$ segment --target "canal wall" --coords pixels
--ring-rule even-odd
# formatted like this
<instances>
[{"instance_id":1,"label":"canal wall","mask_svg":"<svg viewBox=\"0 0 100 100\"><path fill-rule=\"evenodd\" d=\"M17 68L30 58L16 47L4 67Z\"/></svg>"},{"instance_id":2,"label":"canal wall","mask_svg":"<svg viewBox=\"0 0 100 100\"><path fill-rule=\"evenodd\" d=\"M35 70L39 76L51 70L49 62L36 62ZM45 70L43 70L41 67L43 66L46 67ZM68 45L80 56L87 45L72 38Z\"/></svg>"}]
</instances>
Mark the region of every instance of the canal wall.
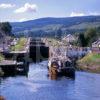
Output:
<instances>
[{"instance_id":1,"label":"canal wall","mask_svg":"<svg viewBox=\"0 0 100 100\"><path fill-rule=\"evenodd\" d=\"M16 63L11 64L13 63L8 64L6 61L5 65L3 62L3 66L1 63L0 66L0 67L5 74L3 75L8 75L13 74L11 75L20 74L27 74L29 69L29 63L34 62L39 62L43 60L46 60L49 56L49 47L47 47L44 45L46 44L39 40L31 40L27 42L29 43L28 44L27 49L26 49L23 51L16 51L6 52L2 52L2 53L6 59L7 60L9 61L10 59L12 62L16 61ZM18 65L17 63L22 63Z\"/></svg>"},{"instance_id":2,"label":"canal wall","mask_svg":"<svg viewBox=\"0 0 100 100\"><path fill-rule=\"evenodd\" d=\"M32 61L37 62L41 62L39 61L46 60L49 56L49 47L45 46L45 42L44 44L41 40L36 40L32 39L30 43L30 51L29 49L30 53L29 55L32 60Z\"/></svg>"}]
</instances>

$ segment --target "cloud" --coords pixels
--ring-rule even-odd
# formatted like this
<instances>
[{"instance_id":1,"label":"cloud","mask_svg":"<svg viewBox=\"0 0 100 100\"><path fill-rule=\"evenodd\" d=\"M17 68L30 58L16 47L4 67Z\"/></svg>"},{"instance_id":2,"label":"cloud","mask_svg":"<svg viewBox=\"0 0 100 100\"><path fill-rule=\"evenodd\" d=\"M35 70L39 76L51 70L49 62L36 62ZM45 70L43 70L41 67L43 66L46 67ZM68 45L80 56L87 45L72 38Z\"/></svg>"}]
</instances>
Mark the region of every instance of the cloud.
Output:
<instances>
[{"instance_id":1,"label":"cloud","mask_svg":"<svg viewBox=\"0 0 100 100\"><path fill-rule=\"evenodd\" d=\"M22 22L28 20L25 18L21 18L23 19L19 19L19 22Z\"/></svg>"},{"instance_id":2,"label":"cloud","mask_svg":"<svg viewBox=\"0 0 100 100\"><path fill-rule=\"evenodd\" d=\"M82 13L76 12L72 12L70 15L70 17L81 16L90 16L88 15L92 16L90 15L95 16L100 15L100 13L98 12L94 12L84 13L80 12Z\"/></svg>"},{"instance_id":3,"label":"cloud","mask_svg":"<svg viewBox=\"0 0 100 100\"><path fill-rule=\"evenodd\" d=\"M79 16L84 16L86 14L77 12L72 12L70 15L70 17Z\"/></svg>"},{"instance_id":4,"label":"cloud","mask_svg":"<svg viewBox=\"0 0 100 100\"><path fill-rule=\"evenodd\" d=\"M8 8L12 8L15 7L15 4L6 4L2 3L4 4L0 4L0 8L4 9Z\"/></svg>"},{"instance_id":5,"label":"cloud","mask_svg":"<svg viewBox=\"0 0 100 100\"><path fill-rule=\"evenodd\" d=\"M90 15L95 15L93 16L100 15L100 13L98 12L90 12Z\"/></svg>"},{"instance_id":6,"label":"cloud","mask_svg":"<svg viewBox=\"0 0 100 100\"><path fill-rule=\"evenodd\" d=\"M38 5L34 4L25 3L24 6L19 8L14 11L15 13L19 13L32 12L36 12L38 7L36 6Z\"/></svg>"}]
</instances>

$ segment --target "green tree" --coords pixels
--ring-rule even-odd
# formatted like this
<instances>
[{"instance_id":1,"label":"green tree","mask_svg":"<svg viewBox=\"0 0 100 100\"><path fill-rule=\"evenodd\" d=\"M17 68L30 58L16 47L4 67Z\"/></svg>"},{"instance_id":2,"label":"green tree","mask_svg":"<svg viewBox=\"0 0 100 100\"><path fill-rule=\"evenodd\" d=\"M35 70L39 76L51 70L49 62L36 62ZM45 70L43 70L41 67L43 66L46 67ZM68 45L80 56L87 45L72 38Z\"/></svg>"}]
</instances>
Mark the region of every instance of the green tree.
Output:
<instances>
[{"instance_id":1,"label":"green tree","mask_svg":"<svg viewBox=\"0 0 100 100\"><path fill-rule=\"evenodd\" d=\"M88 46L87 45L86 40L83 33L80 33L78 39L78 45L82 47Z\"/></svg>"},{"instance_id":2,"label":"green tree","mask_svg":"<svg viewBox=\"0 0 100 100\"><path fill-rule=\"evenodd\" d=\"M91 46L92 42L96 41L97 37L97 35L96 28L92 28L88 29L85 33L85 38L88 46Z\"/></svg>"},{"instance_id":3,"label":"green tree","mask_svg":"<svg viewBox=\"0 0 100 100\"><path fill-rule=\"evenodd\" d=\"M100 37L100 26L96 28L97 36Z\"/></svg>"},{"instance_id":4,"label":"green tree","mask_svg":"<svg viewBox=\"0 0 100 100\"><path fill-rule=\"evenodd\" d=\"M9 22L3 22L1 23L0 24L0 30L6 35L11 35L12 27Z\"/></svg>"},{"instance_id":5,"label":"green tree","mask_svg":"<svg viewBox=\"0 0 100 100\"><path fill-rule=\"evenodd\" d=\"M56 38L60 40L61 40L62 36L62 30L60 29L59 28L56 32Z\"/></svg>"}]
</instances>

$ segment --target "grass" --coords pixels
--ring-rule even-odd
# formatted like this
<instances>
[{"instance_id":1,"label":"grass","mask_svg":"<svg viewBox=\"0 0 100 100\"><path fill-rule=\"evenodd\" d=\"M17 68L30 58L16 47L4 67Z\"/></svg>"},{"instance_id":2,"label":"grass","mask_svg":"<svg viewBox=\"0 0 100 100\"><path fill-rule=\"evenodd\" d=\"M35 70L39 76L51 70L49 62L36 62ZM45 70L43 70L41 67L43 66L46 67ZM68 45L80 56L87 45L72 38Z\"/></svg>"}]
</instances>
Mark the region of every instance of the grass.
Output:
<instances>
[{"instance_id":1,"label":"grass","mask_svg":"<svg viewBox=\"0 0 100 100\"><path fill-rule=\"evenodd\" d=\"M78 63L78 68L83 70L97 73L100 73L100 54L94 53L90 53L92 54L89 54L80 60L78 60L77 65Z\"/></svg>"},{"instance_id":2,"label":"grass","mask_svg":"<svg viewBox=\"0 0 100 100\"><path fill-rule=\"evenodd\" d=\"M4 61L4 57L1 53L0 55L0 63L3 59Z\"/></svg>"},{"instance_id":3,"label":"grass","mask_svg":"<svg viewBox=\"0 0 100 100\"><path fill-rule=\"evenodd\" d=\"M27 40L26 38L20 38L17 44L16 45L11 47L11 51L20 51L24 50Z\"/></svg>"},{"instance_id":4,"label":"grass","mask_svg":"<svg viewBox=\"0 0 100 100\"><path fill-rule=\"evenodd\" d=\"M100 63L100 54L92 53L90 54L89 54L82 59L78 61L81 63L93 63L91 62L98 64L96 63Z\"/></svg>"}]
</instances>

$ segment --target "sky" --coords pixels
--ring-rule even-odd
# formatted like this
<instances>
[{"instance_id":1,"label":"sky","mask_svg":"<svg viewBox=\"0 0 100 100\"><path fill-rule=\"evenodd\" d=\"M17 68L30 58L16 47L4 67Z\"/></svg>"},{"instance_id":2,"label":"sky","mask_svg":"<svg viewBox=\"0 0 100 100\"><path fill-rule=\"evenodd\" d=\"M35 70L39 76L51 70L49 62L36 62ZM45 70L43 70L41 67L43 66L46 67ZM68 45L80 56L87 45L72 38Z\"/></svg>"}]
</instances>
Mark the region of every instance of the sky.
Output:
<instances>
[{"instance_id":1,"label":"sky","mask_svg":"<svg viewBox=\"0 0 100 100\"><path fill-rule=\"evenodd\" d=\"M30 20L46 17L68 17L81 16L96 15L100 15L100 0L0 0L0 22L8 21L13 22L20 22Z\"/></svg>"}]
</instances>

